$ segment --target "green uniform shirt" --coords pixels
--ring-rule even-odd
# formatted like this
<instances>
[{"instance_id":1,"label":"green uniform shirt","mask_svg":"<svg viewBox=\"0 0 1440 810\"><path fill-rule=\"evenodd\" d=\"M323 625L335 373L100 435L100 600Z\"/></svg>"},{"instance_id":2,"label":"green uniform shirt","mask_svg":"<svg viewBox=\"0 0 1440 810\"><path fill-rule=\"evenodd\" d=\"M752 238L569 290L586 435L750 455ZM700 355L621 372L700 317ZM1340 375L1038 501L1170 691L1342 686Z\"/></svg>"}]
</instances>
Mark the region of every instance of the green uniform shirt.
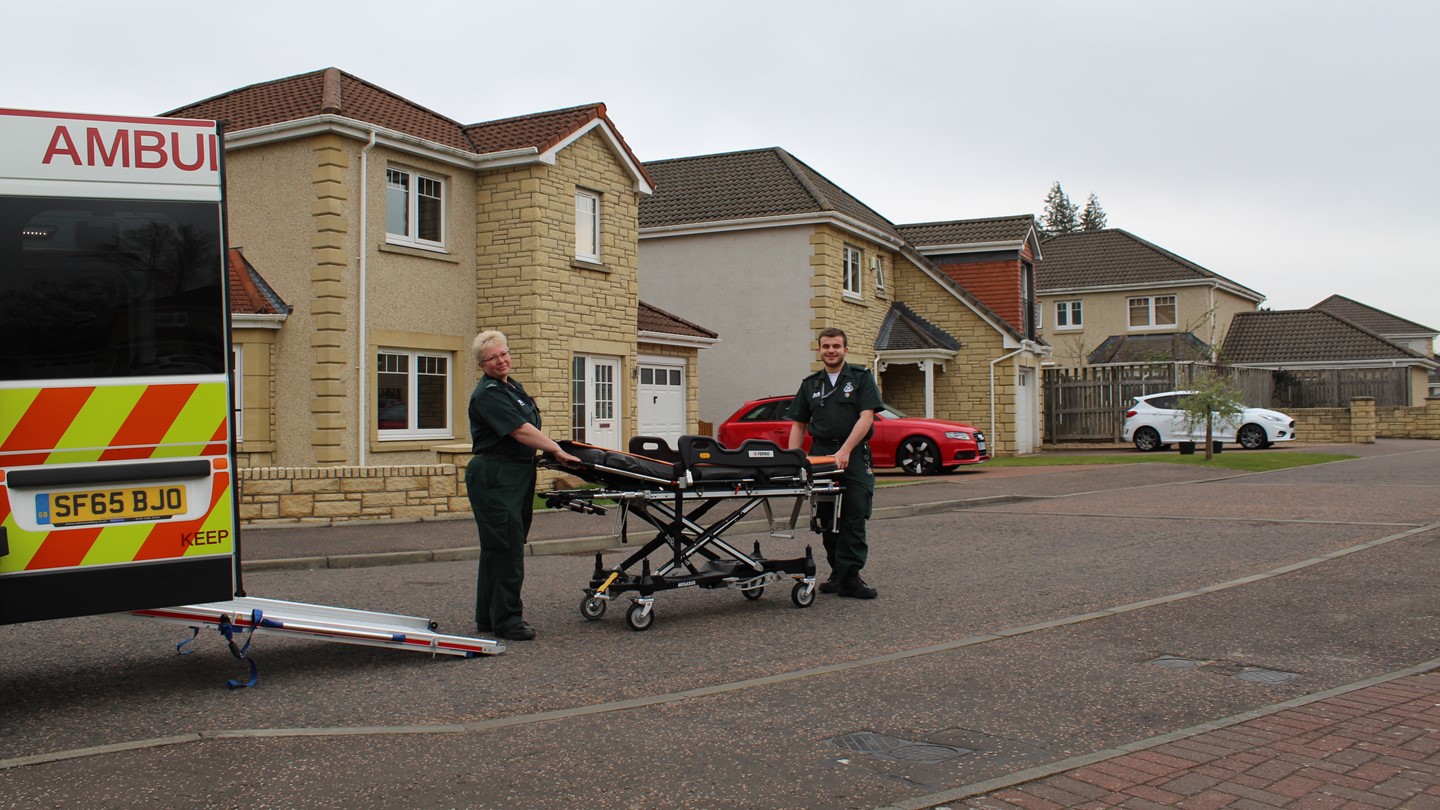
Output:
<instances>
[{"instance_id":1,"label":"green uniform shirt","mask_svg":"<svg viewBox=\"0 0 1440 810\"><path fill-rule=\"evenodd\" d=\"M535 450L522 444L509 435L526 423L541 428L541 417L535 402L525 391L520 384L512 379L508 382L486 375L480 380L469 401L468 411L472 437L472 453L526 460L534 458Z\"/></svg>"},{"instance_id":2,"label":"green uniform shirt","mask_svg":"<svg viewBox=\"0 0 1440 810\"><path fill-rule=\"evenodd\" d=\"M806 423L809 434L816 439L839 443L846 439L864 411L877 411L884 407L873 377L866 368L845 363L832 386L827 371L823 368L804 379L786 414L786 418L792 421ZM873 432L873 428L865 437L866 441Z\"/></svg>"}]
</instances>

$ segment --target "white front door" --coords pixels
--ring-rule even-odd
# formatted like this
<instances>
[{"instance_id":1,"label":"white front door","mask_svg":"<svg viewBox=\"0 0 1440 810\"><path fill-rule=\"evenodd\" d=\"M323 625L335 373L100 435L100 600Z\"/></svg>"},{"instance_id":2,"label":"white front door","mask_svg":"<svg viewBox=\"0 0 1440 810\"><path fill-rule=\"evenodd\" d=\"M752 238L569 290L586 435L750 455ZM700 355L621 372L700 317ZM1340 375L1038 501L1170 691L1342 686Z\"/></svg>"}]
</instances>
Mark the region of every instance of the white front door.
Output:
<instances>
[{"instance_id":1,"label":"white front door","mask_svg":"<svg viewBox=\"0 0 1440 810\"><path fill-rule=\"evenodd\" d=\"M576 355L572 363L572 438L591 445L621 450L621 408L619 378L620 359L616 357Z\"/></svg>"},{"instance_id":2,"label":"white front door","mask_svg":"<svg viewBox=\"0 0 1440 810\"><path fill-rule=\"evenodd\" d=\"M685 370L683 365L665 363L660 361L642 361L639 365L639 376L637 412L637 435L664 438L672 449L677 447L679 437L684 434L686 426Z\"/></svg>"},{"instance_id":3,"label":"white front door","mask_svg":"<svg viewBox=\"0 0 1440 810\"><path fill-rule=\"evenodd\" d=\"M1015 420L1016 454L1031 453L1035 451L1037 421L1036 416L1037 410L1036 406L1037 392L1035 381L1034 370L1029 368L1018 368L1015 408Z\"/></svg>"}]
</instances>

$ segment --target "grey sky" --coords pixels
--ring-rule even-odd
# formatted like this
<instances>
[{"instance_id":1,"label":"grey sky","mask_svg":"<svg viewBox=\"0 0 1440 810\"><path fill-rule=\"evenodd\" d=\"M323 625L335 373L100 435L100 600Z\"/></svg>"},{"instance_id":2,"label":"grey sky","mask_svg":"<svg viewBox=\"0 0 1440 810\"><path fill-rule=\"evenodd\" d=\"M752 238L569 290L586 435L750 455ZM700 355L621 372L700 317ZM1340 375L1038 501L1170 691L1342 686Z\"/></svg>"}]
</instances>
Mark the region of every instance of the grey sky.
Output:
<instances>
[{"instance_id":1,"label":"grey sky","mask_svg":"<svg viewBox=\"0 0 1440 810\"><path fill-rule=\"evenodd\" d=\"M690 3L681 0L519 3L252 2L241 6L169 2L84 2L8 8L0 106L149 115L249 84L333 65L466 124L599 100L642 161L780 145L896 223L1040 212L1048 186L1057 179L1078 205L1094 190L1110 222L1267 295L1271 309L1303 308L1335 292L1440 329L1440 262L1435 259L1437 158L1440 4L1432 0L1140 2L857 2L851 0Z\"/></svg>"}]
</instances>

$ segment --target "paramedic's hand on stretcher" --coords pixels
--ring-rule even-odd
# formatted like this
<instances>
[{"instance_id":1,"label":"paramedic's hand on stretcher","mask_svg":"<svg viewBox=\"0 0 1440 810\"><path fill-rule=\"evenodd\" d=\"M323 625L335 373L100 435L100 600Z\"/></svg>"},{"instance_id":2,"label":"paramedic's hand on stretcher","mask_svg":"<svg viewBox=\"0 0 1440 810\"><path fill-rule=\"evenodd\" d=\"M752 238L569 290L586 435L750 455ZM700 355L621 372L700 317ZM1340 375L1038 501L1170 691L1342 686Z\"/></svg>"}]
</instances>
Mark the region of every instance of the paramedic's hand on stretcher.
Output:
<instances>
[{"instance_id":1,"label":"paramedic's hand on stretcher","mask_svg":"<svg viewBox=\"0 0 1440 810\"><path fill-rule=\"evenodd\" d=\"M510 436L525 446L551 454L562 463L568 465L578 465L582 463L579 458L563 450L559 445L534 426L527 423L511 432Z\"/></svg>"},{"instance_id":2,"label":"paramedic's hand on stretcher","mask_svg":"<svg viewBox=\"0 0 1440 810\"><path fill-rule=\"evenodd\" d=\"M833 454L837 468L842 471L848 467L851 452L849 449L842 447Z\"/></svg>"}]
</instances>

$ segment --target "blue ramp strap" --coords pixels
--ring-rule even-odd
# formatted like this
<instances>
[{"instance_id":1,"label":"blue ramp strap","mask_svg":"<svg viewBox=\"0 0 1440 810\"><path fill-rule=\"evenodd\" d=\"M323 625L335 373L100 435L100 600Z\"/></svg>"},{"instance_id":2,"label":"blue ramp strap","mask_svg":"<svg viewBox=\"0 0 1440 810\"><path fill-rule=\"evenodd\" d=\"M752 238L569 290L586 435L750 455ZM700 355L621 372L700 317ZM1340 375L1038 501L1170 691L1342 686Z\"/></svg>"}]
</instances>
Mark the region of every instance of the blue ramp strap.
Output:
<instances>
[{"instance_id":1,"label":"blue ramp strap","mask_svg":"<svg viewBox=\"0 0 1440 810\"><path fill-rule=\"evenodd\" d=\"M243 631L231 622L228 615L222 615L218 627L221 634L225 636L230 651L234 657L247 663L250 670L250 678L244 682L234 679L227 680L227 686L232 689L251 687L258 681L258 669L256 663L248 657L247 653L255 631L262 623L263 613L259 608L252 610L250 628L245 634L245 640L243 646L237 646L234 635Z\"/></svg>"}]
</instances>

